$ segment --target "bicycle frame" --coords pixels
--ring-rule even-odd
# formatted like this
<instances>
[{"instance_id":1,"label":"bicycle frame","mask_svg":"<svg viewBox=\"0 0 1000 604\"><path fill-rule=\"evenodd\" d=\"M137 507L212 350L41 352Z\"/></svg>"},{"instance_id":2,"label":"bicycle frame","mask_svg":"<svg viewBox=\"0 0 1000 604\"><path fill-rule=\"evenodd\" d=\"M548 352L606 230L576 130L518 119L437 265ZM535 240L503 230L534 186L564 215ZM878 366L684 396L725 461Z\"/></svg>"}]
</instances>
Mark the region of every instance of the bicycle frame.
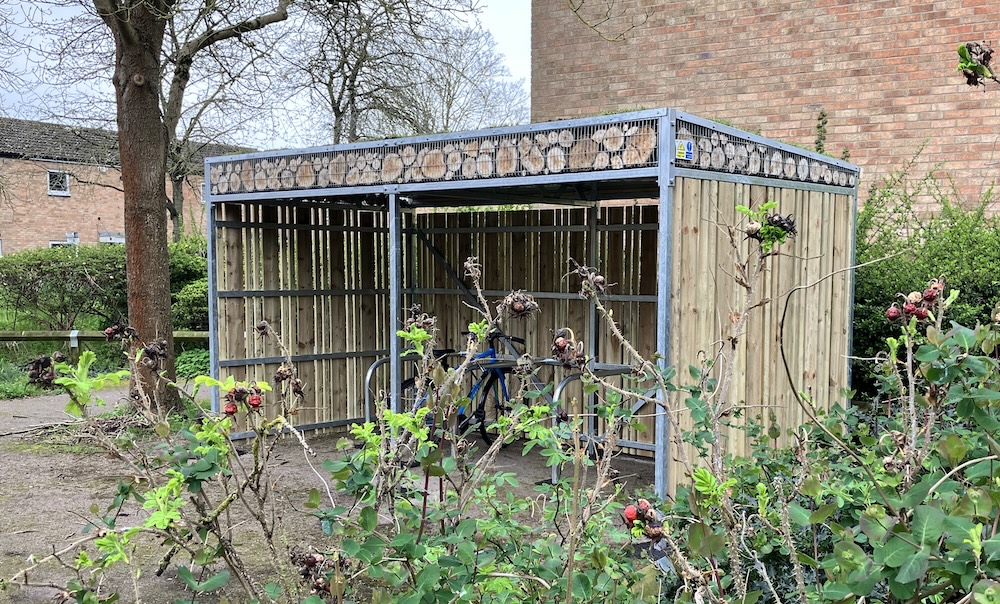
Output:
<instances>
[{"instance_id":1,"label":"bicycle frame","mask_svg":"<svg viewBox=\"0 0 1000 604\"><path fill-rule=\"evenodd\" d=\"M480 390L489 378L491 374L495 374L503 396L498 400L509 401L509 394L507 389L505 372L499 369L487 367L483 369L481 375L477 376L476 382L470 391L468 395L470 403L476 400ZM473 360L478 361L485 359L492 359L495 363L497 354L495 349L491 347L485 351L475 356ZM459 408L459 414L465 414L465 407L464 405ZM485 396L489 393L482 393Z\"/></svg>"}]
</instances>

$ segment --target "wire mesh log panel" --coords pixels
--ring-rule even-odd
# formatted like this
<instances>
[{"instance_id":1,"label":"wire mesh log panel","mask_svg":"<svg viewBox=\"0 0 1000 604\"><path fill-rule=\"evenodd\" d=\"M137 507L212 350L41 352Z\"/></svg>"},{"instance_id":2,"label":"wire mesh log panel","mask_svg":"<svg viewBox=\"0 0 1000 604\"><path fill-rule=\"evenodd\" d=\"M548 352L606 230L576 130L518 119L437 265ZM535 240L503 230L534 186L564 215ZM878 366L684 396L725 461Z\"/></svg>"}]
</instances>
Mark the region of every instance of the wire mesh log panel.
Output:
<instances>
[{"instance_id":1,"label":"wire mesh log panel","mask_svg":"<svg viewBox=\"0 0 1000 604\"><path fill-rule=\"evenodd\" d=\"M316 206L283 206L232 203L215 205L216 221L219 345L220 373L243 379L269 382L277 389L282 386L272 380L287 351L305 388L294 421L304 425L362 417L364 392L355 376L362 376L368 365L385 353L388 342L383 330L372 327L387 317L387 289L384 262L387 229L384 214ZM265 320L281 338L281 346L257 333L256 327ZM269 413L277 412L275 395L265 397Z\"/></svg>"},{"instance_id":2,"label":"wire mesh log panel","mask_svg":"<svg viewBox=\"0 0 1000 604\"><path fill-rule=\"evenodd\" d=\"M686 369L722 349L723 357L712 373L718 378L729 359L736 355L734 378L728 402L733 410L727 419L736 422L757 418L767 428L773 421L783 433L806 420L794 397L792 387L809 393L820 407L834 403L847 385L847 331L849 327L849 272L822 278L850 265L853 199L846 195L773 188L695 179L677 179L674 200L674 262L671 360L679 368L678 380L687 384L695 381ZM777 213L794 214L800 235L779 248L780 254L768 260L769 268L762 276L758 295L772 301L751 313L746 335L735 343L726 338L744 305L746 290L735 284L728 225L738 225L742 216L734 210L736 205L756 206L768 200L778 201ZM814 287L793 293L785 322L784 341L794 385L788 383L779 348L781 318L787 294L798 285L817 283ZM741 432L725 434L730 453L751 454L750 441ZM757 245L736 232L742 253ZM679 416L681 430L693 427L686 408ZM677 471L670 473L674 485L681 479ZM684 401L677 399L673 406L683 408Z\"/></svg>"},{"instance_id":3,"label":"wire mesh log panel","mask_svg":"<svg viewBox=\"0 0 1000 604\"><path fill-rule=\"evenodd\" d=\"M258 192L320 189L410 183L491 179L649 167L657 165L657 118L651 117L630 119L626 116L613 116L597 122L580 125L571 123L484 131L426 139L401 139L227 160L214 160L209 171L211 194L220 196Z\"/></svg>"},{"instance_id":4,"label":"wire mesh log panel","mask_svg":"<svg viewBox=\"0 0 1000 604\"><path fill-rule=\"evenodd\" d=\"M676 128L677 152L675 159L677 167L716 172L729 173L850 188L856 187L858 174L855 169L849 169L804 150L794 150L750 134L701 120L697 122L678 119Z\"/></svg>"}]
</instances>

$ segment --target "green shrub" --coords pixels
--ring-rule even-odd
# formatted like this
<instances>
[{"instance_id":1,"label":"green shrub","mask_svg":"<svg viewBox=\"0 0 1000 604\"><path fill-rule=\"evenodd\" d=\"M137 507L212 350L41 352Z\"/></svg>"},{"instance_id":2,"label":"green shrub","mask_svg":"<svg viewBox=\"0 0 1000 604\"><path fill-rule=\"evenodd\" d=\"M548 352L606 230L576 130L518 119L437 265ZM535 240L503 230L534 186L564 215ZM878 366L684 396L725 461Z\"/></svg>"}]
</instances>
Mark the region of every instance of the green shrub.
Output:
<instances>
[{"instance_id":1,"label":"green shrub","mask_svg":"<svg viewBox=\"0 0 1000 604\"><path fill-rule=\"evenodd\" d=\"M0 400L28 397L43 394L45 391L39 387L29 383L28 376L20 367L6 360L0 359Z\"/></svg>"},{"instance_id":2,"label":"green shrub","mask_svg":"<svg viewBox=\"0 0 1000 604\"><path fill-rule=\"evenodd\" d=\"M182 352L178 355L176 365L176 373L178 379L190 380L199 375L208 375L210 370L210 358L208 349L190 349Z\"/></svg>"},{"instance_id":3,"label":"green shrub","mask_svg":"<svg viewBox=\"0 0 1000 604\"><path fill-rule=\"evenodd\" d=\"M859 268L856 273L853 344L855 357L871 358L884 349L886 339L898 331L884 316L895 293L906 294L945 273L948 277L948 286L962 291L959 300L950 311L950 319L968 325L989 322L989 311L1000 298L1000 217L990 215L995 206L990 188L978 202L967 207L957 202L955 196L944 190L932 174L907 185L908 167L886 179L881 185L873 189L858 217L857 238L857 260L859 264L892 255L890 259ZM857 361L854 374L854 386L870 394L874 387L868 361ZM935 215L922 214L916 200L930 197L940 209Z\"/></svg>"},{"instance_id":4,"label":"green shrub","mask_svg":"<svg viewBox=\"0 0 1000 604\"><path fill-rule=\"evenodd\" d=\"M175 329L184 330L207 330L209 317L208 308L208 278L201 278L186 285L174 296L173 311L173 320Z\"/></svg>"},{"instance_id":5,"label":"green shrub","mask_svg":"<svg viewBox=\"0 0 1000 604\"><path fill-rule=\"evenodd\" d=\"M168 247L170 267L171 291L174 295L178 293L191 283L206 278L208 269L207 256L207 240L203 237L188 237L178 242L172 243Z\"/></svg>"},{"instance_id":6,"label":"green shrub","mask_svg":"<svg viewBox=\"0 0 1000 604\"><path fill-rule=\"evenodd\" d=\"M10 314L17 329L36 329L67 330L76 327L80 319L85 316L98 317L109 323L121 320L125 316L127 307L125 261L123 247L101 245L62 247L28 250L0 257L0 302L10 308Z\"/></svg>"},{"instance_id":7,"label":"green shrub","mask_svg":"<svg viewBox=\"0 0 1000 604\"><path fill-rule=\"evenodd\" d=\"M114 322L127 322L127 288L124 247L115 245L86 245L28 250L0 257L0 304L5 308L3 326L8 329L37 330L102 329ZM172 295L183 299L181 329L207 329L207 254L205 238L190 238L169 245ZM194 290L181 294L191 284L196 284Z\"/></svg>"}]
</instances>

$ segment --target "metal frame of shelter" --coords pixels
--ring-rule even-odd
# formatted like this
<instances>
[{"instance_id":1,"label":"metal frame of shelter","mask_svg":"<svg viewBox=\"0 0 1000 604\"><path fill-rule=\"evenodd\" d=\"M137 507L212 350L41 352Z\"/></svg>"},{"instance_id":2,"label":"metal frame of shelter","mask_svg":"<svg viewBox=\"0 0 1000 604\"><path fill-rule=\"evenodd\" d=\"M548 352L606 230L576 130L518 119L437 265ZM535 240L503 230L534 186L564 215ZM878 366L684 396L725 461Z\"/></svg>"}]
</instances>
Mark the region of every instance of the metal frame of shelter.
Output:
<instances>
[{"instance_id":1,"label":"metal frame of shelter","mask_svg":"<svg viewBox=\"0 0 1000 604\"><path fill-rule=\"evenodd\" d=\"M219 204L246 203L376 209L388 213L388 323L392 334L402 322L402 299L408 293L403 285L404 210L506 204L540 204L588 208L592 218L604 200L658 198L656 289L656 349L664 366L671 361L671 288L674 247L673 207L675 178L682 177L848 195L856 201L859 170L852 164L768 139L672 109L659 109L495 129L314 148L207 158L205 162L205 200L208 205L211 367L216 378L224 368L281 362L277 357L220 360L220 305L228 298L253 294L278 296L283 290L232 291L219 289L217 232L228 223L214 211ZM668 485L668 423L662 413L655 418L655 488L663 496ZM391 389L397 393L404 373L400 338L390 336L388 350ZM300 426L304 428L330 427L364 419L344 418ZM650 295L617 295L612 300L652 302ZM588 355L599 359L597 338L588 339ZM452 161L451 150L467 149L473 143L476 149ZM591 305L589 320L592 333L599 318ZM313 360L320 355L292 355L293 362ZM596 219L581 227L597 231ZM596 261L597 251L590 246L589 261ZM213 409L218 411L218 393L214 393Z\"/></svg>"}]
</instances>

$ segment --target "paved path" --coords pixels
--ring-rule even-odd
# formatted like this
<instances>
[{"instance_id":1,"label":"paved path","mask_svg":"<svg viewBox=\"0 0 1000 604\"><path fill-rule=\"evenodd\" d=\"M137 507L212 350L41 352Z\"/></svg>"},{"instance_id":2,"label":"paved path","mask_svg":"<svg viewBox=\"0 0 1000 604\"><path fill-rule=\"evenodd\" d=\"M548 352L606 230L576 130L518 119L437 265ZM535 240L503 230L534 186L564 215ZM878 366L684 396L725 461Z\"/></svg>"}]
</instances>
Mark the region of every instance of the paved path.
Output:
<instances>
[{"instance_id":1,"label":"paved path","mask_svg":"<svg viewBox=\"0 0 1000 604\"><path fill-rule=\"evenodd\" d=\"M67 421L74 419L63 410L70 399L66 393L56 393L51 394L19 399L0 400L0 436L44 425ZM105 401L108 406L112 405L124 400L128 393L128 387L107 388L96 393L96 397Z\"/></svg>"}]
</instances>

